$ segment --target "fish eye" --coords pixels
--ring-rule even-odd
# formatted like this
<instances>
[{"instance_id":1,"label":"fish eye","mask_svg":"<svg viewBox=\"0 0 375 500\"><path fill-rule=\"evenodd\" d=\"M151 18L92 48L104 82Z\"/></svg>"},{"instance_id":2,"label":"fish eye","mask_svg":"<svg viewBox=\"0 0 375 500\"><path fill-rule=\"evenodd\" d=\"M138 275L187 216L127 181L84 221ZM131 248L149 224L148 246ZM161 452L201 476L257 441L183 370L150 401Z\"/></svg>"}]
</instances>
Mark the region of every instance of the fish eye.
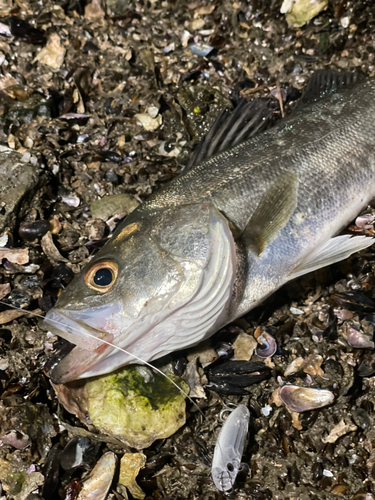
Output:
<instances>
[{"instance_id":1,"label":"fish eye","mask_svg":"<svg viewBox=\"0 0 375 500\"><path fill-rule=\"evenodd\" d=\"M112 261L101 261L94 264L86 273L84 279L85 282L88 287L94 290L102 293L106 293L110 291L115 283L118 273L118 266L116 262Z\"/></svg>"}]
</instances>

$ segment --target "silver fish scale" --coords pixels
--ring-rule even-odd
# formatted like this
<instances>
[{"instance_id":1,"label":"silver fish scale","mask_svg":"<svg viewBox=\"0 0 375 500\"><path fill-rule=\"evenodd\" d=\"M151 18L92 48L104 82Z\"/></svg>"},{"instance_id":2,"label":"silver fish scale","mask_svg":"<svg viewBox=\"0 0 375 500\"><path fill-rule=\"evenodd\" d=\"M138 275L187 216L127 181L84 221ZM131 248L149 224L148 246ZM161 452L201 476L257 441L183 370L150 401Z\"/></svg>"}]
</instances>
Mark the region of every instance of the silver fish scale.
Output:
<instances>
[{"instance_id":1,"label":"silver fish scale","mask_svg":"<svg viewBox=\"0 0 375 500\"><path fill-rule=\"evenodd\" d=\"M255 209L268 186L285 170L296 170L301 181L300 192L304 200L306 196L315 197L315 188L318 193L323 181L333 178L340 184L345 178L352 175L350 162L341 169L340 160L345 163L348 153L352 154L353 160L372 160L375 131L373 116L375 111L375 80L369 80L343 92L339 99L336 95L315 105L303 108L293 117L230 150L205 161L186 174L177 178L165 189L158 193L142 206L142 211L173 205L212 200L230 219L237 220L240 225L244 226L249 216Z\"/></svg>"},{"instance_id":2,"label":"silver fish scale","mask_svg":"<svg viewBox=\"0 0 375 500\"><path fill-rule=\"evenodd\" d=\"M207 201L213 203L240 231L245 228L268 189L284 172L295 172L298 178L297 207L292 217L259 259L250 248L239 249L247 270L239 266L231 312L232 319L249 310L284 283L302 256L314 248L323 235L331 237L341 229L375 196L374 174L375 160L375 79L369 79L364 82L313 105L307 106L274 128L204 162L175 180L142 206L141 211L146 213L150 210L167 206Z\"/></svg>"}]
</instances>

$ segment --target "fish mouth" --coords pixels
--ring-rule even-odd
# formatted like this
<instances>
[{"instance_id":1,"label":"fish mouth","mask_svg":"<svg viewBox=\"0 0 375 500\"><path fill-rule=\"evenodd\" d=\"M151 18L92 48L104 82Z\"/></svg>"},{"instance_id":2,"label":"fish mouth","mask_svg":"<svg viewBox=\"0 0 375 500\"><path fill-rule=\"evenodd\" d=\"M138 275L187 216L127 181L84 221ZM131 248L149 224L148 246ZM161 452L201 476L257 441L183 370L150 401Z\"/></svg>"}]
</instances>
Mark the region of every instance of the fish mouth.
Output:
<instances>
[{"instance_id":1,"label":"fish mouth","mask_svg":"<svg viewBox=\"0 0 375 500\"><path fill-rule=\"evenodd\" d=\"M73 343L77 346L51 370L51 378L57 383L63 383L76 379L97 376L112 372L127 364L138 363L145 364L162 357L174 351L195 345L209 336L224 323L231 298L236 272L236 251L233 236L226 221L215 211L212 215L212 238L209 259L203 264L185 263L184 272L184 281L176 292L162 304L163 294L153 296L139 314L130 316L120 296L118 301L96 307L78 310L57 307L47 314L45 323L52 325L57 334Z\"/></svg>"},{"instance_id":2,"label":"fish mouth","mask_svg":"<svg viewBox=\"0 0 375 500\"><path fill-rule=\"evenodd\" d=\"M103 354L106 356L105 352L109 346L102 344L101 352L92 352L81 348L77 346L71 351L52 368L49 375L54 385L63 384L82 378L87 378L86 371L94 367Z\"/></svg>"},{"instance_id":3,"label":"fish mouth","mask_svg":"<svg viewBox=\"0 0 375 500\"><path fill-rule=\"evenodd\" d=\"M90 371L95 365L110 354L114 347L114 338L117 330L116 325L112 322L110 313L115 312L112 304L111 308L101 308L84 311L58 310L54 309L48 312L43 321L53 333L76 345L73 349L53 367L49 373L50 378L54 384L60 384L64 383L87 376L86 372ZM98 327L91 326L88 321L95 323Z\"/></svg>"},{"instance_id":4,"label":"fish mouth","mask_svg":"<svg viewBox=\"0 0 375 500\"><path fill-rule=\"evenodd\" d=\"M114 335L103 328L95 328L82 321L80 312L69 311L69 316L63 312L55 310L50 310L44 318L44 323L46 323L53 333L84 349L92 352L109 342L113 341Z\"/></svg>"}]
</instances>

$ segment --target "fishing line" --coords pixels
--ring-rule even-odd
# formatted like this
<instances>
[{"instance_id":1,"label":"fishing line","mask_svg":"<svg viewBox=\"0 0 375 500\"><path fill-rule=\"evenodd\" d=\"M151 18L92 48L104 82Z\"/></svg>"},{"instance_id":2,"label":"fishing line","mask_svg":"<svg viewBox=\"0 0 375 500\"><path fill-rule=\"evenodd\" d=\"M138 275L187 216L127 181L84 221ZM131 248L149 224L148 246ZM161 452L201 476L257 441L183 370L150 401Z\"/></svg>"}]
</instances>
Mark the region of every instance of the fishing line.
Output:
<instances>
[{"instance_id":1,"label":"fishing line","mask_svg":"<svg viewBox=\"0 0 375 500\"><path fill-rule=\"evenodd\" d=\"M158 373L163 376L175 387L196 407L198 411L202 416L205 421L206 417L203 412L195 401L175 382L167 375L158 368L143 360L138 356L129 352L126 350L104 339L100 339L93 334L88 333L90 332L85 332L85 335L96 340L100 340L102 343L112 347L132 357L143 364L147 366ZM12 305L0 300L0 304L33 316L44 320L44 316L37 313L26 310L16 306ZM219 438L216 443L224 455L224 451L221 446ZM225 405L226 408L223 409L221 413L224 411L233 410L229 406ZM54 323L59 327L59 321L51 319L49 321ZM73 327L69 327L73 330L77 331L78 333L82 333L80 329ZM227 496L230 493L222 489L223 493ZM234 487L234 479L232 487ZM232 481L232 478L229 479ZM224 469L223 472L224 475Z\"/></svg>"},{"instance_id":2,"label":"fishing line","mask_svg":"<svg viewBox=\"0 0 375 500\"><path fill-rule=\"evenodd\" d=\"M89 337L99 341L120 351L127 355L131 356L135 359L163 376L168 380L195 406L204 418L206 418L204 414L197 404L192 399L182 388L167 375L158 368L143 360L139 357L120 347L104 339L101 339L92 334L88 332L84 332L85 335ZM0 300L0 304L2 304L6 306L25 313L26 314L30 314L44 320L44 316L10 304ZM77 328L71 326L69 329L74 330L80 334L83 332ZM49 321L54 323L58 326L61 324L56 320L50 319Z\"/></svg>"}]
</instances>

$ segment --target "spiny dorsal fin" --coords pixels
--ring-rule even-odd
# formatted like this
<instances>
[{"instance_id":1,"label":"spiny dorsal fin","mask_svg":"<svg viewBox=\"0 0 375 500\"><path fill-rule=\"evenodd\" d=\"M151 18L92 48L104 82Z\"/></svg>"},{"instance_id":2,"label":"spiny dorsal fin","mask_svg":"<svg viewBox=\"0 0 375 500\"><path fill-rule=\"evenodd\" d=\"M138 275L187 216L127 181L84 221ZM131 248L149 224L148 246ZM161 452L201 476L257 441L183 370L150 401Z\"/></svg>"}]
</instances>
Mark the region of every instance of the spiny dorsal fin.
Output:
<instances>
[{"instance_id":1,"label":"spiny dorsal fin","mask_svg":"<svg viewBox=\"0 0 375 500\"><path fill-rule=\"evenodd\" d=\"M186 166L183 172L186 172L203 161L211 157L234 147L252 137L258 133L270 127L275 120L274 112L279 109L278 101L270 99L256 99L249 102L243 99L233 111L223 110L219 115L210 130L198 145Z\"/></svg>"},{"instance_id":2,"label":"spiny dorsal fin","mask_svg":"<svg viewBox=\"0 0 375 500\"><path fill-rule=\"evenodd\" d=\"M363 74L345 72L341 73L330 70L319 70L314 72L303 92L302 96L297 105L298 109L303 106L313 103L332 94L353 86L364 78Z\"/></svg>"},{"instance_id":3,"label":"spiny dorsal fin","mask_svg":"<svg viewBox=\"0 0 375 500\"><path fill-rule=\"evenodd\" d=\"M250 242L257 254L261 255L265 248L272 242L279 232L287 224L297 205L298 178L295 172L286 172L279 177L270 187L265 194L242 234L243 238Z\"/></svg>"}]
</instances>

